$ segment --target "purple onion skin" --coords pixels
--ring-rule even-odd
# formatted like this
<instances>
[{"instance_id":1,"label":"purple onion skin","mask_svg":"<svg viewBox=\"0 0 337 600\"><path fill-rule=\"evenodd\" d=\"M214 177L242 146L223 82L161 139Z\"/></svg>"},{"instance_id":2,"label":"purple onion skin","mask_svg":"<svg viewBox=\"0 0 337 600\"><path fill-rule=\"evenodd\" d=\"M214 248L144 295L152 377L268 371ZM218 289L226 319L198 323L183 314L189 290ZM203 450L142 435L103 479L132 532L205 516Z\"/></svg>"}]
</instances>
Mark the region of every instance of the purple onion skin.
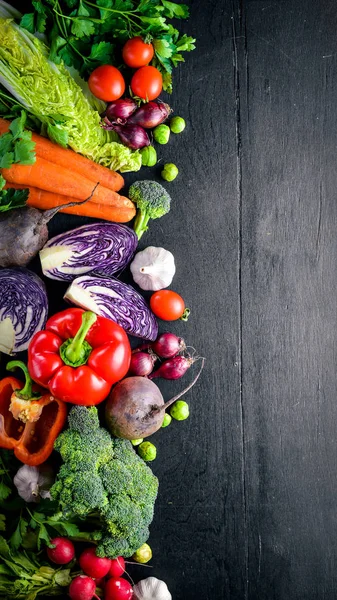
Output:
<instances>
[{"instance_id":1,"label":"purple onion skin","mask_svg":"<svg viewBox=\"0 0 337 600\"><path fill-rule=\"evenodd\" d=\"M160 335L155 342L150 345L155 354L161 358L172 358L184 350L185 350L186 346L185 341L181 338L172 333L167 332Z\"/></svg>"},{"instance_id":2,"label":"purple onion skin","mask_svg":"<svg viewBox=\"0 0 337 600\"><path fill-rule=\"evenodd\" d=\"M149 375L152 373L154 365L157 359L155 355L143 352L139 352L131 356L130 368L129 369L128 376L142 376L144 377Z\"/></svg>"},{"instance_id":3,"label":"purple onion skin","mask_svg":"<svg viewBox=\"0 0 337 600\"><path fill-rule=\"evenodd\" d=\"M138 125L129 125L128 123L125 125L112 124L111 127L117 133L121 140L123 144L130 148L134 150L140 149L146 146L150 146L150 140L148 135L144 129Z\"/></svg>"},{"instance_id":4,"label":"purple onion skin","mask_svg":"<svg viewBox=\"0 0 337 600\"><path fill-rule=\"evenodd\" d=\"M118 122L119 118L120 119L124 120L129 118L134 112L137 108L137 104L133 99L129 98L119 99L115 101L108 104L106 110L104 114L111 123Z\"/></svg>"},{"instance_id":5,"label":"purple onion skin","mask_svg":"<svg viewBox=\"0 0 337 600\"><path fill-rule=\"evenodd\" d=\"M146 129L151 129L164 122L170 114L171 110L168 104L162 102L158 103L151 101L139 107L128 119L128 124L138 125Z\"/></svg>"},{"instance_id":6,"label":"purple onion skin","mask_svg":"<svg viewBox=\"0 0 337 600\"><path fill-rule=\"evenodd\" d=\"M193 363L194 361L193 359L182 356L176 356L164 361L159 368L153 373L149 375L149 379L152 379L158 377L169 380L173 380L181 378L183 376Z\"/></svg>"}]
</instances>

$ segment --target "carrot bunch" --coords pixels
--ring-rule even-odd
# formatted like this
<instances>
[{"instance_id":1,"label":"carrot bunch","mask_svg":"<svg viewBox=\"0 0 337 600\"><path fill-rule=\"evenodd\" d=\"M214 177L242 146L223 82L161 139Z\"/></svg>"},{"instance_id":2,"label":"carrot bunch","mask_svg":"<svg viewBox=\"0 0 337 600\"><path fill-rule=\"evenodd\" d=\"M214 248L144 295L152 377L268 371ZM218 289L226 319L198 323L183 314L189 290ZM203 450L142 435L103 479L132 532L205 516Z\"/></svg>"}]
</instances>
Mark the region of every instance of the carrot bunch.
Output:
<instances>
[{"instance_id":1,"label":"carrot bunch","mask_svg":"<svg viewBox=\"0 0 337 600\"><path fill-rule=\"evenodd\" d=\"M81 201L90 196L95 183L99 183L90 200L83 204L62 209L61 212L92 217L118 222L129 222L135 215L135 206L129 199L116 193L124 186L123 176L110 170L71 150L63 148L37 134L33 133L32 138L35 143L36 161L33 165L24 165L14 164L8 169L2 169L1 173L6 181L6 187L19 188L29 188L29 194L27 204L39 209L46 210L68 202ZM4 119L0 119L0 134L7 133L10 123Z\"/></svg>"}]
</instances>

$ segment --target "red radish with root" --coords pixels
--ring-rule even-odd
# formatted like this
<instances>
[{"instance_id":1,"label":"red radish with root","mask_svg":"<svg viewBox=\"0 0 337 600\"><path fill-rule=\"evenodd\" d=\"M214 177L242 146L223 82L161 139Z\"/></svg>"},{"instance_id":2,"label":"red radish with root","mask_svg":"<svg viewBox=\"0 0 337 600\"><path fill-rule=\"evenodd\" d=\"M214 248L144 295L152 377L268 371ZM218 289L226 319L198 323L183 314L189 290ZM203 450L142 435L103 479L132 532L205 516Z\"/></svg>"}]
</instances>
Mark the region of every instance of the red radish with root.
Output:
<instances>
[{"instance_id":1,"label":"red radish with root","mask_svg":"<svg viewBox=\"0 0 337 600\"><path fill-rule=\"evenodd\" d=\"M165 403L162 395L157 385L147 378L141 377L128 377L118 383L107 398L106 405L105 414L107 426L111 433L117 437L131 440L148 437L161 428L164 418L166 409L190 390L194 385L198 379L202 371L205 359L203 357L200 370L194 379L185 389Z\"/></svg>"},{"instance_id":2,"label":"red radish with root","mask_svg":"<svg viewBox=\"0 0 337 600\"><path fill-rule=\"evenodd\" d=\"M95 592L96 588L96 584L93 579L85 575L79 575L73 579L70 585L68 593L71 600L91 600L93 599L100 600Z\"/></svg>"},{"instance_id":3,"label":"red radish with root","mask_svg":"<svg viewBox=\"0 0 337 600\"><path fill-rule=\"evenodd\" d=\"M95 578L100 578L105 577L108 573L111 567L111 559L98 557L96 554L96 548L93 546L84 550L80 556L79 561L80 566L84 573L89 576Z\"/></svg>"}]
</instances>

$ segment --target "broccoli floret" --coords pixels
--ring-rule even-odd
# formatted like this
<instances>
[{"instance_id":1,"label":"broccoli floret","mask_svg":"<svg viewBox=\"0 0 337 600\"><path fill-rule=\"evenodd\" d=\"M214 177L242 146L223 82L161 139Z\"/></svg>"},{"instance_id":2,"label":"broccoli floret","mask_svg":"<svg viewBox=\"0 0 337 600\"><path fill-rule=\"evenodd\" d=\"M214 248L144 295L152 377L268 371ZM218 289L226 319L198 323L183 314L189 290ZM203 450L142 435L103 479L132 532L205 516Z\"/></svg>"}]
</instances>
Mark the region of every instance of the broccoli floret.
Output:
<instances>
[{"instance_id":1,"label":"broccoli floret","mask_svg":"<svg viewBox=\"0 0 337 600\"><path fill-rule=\"evenodd\" d=\"M157 219L169 212L171 200L170 196L162 185L154 181L137 181L129 188L129 197L136 205L138 209L134 224L134 229L139 240L148 227L147 227L149 219Z\"/></svg>"},{"instance_id":2,"label":"broccoli floret","mask_svg":"<svg viewBox=\"0 0 337 600\"><path fill-rule=\"evenodd\" d=\"M154 505L158 490L158 481L150 469L135 452L129 440L113 439L105 429L99 426L97 411L95 407L88 408L76 406L71 409L68 420L69 428L59 435L54 448L59 451L64 462L51 489L51 497L58 502L58 507L64 518L69 519L76 517L88 524L94 520L96 529L98 520L101 532L97 551L99 555L114 558L120 555L130 556L147 540L149 533L148 527L153 517ZM97 542L97 530L93 534Z\"/></svg>"}]
</instances>

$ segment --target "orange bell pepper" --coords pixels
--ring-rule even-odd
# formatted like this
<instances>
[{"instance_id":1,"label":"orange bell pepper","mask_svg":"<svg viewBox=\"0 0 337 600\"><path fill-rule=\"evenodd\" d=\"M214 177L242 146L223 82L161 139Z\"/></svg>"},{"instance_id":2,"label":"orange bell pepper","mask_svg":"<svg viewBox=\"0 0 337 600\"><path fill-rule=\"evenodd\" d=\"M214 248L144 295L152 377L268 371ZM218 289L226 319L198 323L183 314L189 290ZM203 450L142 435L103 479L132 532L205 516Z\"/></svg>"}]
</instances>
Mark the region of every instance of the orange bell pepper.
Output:
<instances>
[{"instance_id":1,"label":"orange bell pepper","mask_svg":"<svg viewBox=\"0 0 337 600\"><path fill-rule=\"evenodd\" d=\"M22 462L30 466L37 466L46 461L52 452L55 440L65 424L67 413L66 404L45 391L34 392L32 388L32 380L25 365L19 361L11 361L7 366L8 371L20 366L25 374L25 384L13 377L7 377L0 381L0 447L13 450L16 457Z\"/></svg>"}]
</instances>

